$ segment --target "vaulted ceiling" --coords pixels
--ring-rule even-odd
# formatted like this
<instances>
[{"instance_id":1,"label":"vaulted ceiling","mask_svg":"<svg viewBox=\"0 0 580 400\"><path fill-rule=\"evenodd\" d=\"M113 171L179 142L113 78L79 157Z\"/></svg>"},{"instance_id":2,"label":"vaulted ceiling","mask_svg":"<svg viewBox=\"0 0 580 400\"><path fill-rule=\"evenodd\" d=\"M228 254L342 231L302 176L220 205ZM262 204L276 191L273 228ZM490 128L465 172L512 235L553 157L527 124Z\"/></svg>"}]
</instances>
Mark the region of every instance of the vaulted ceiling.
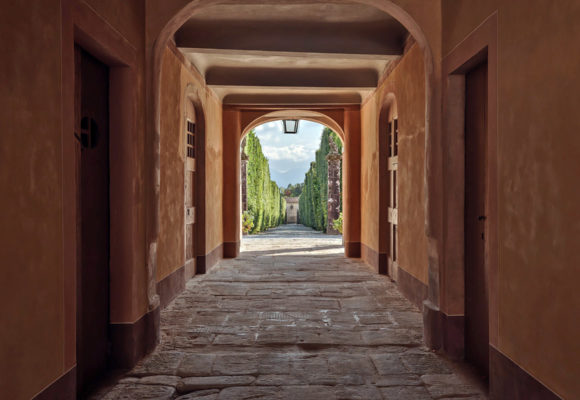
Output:
<instances>
[{"instance_id":1,"label":"vaulted ceiling","mask_svg":"<svg viewBox=\"0 0 580 400\"><path fill-rule=\"evenodd\" d=\"M210 7L194 15L175 33L175 41L178 48L204 77L209 87L227 104L360 104L374 90L389 64L401 56L408 33L400 23L380 10L365 5L325 2L316 2L304 4L282 4L272 5L241 2Z\"/></svg>"}]
</instances>

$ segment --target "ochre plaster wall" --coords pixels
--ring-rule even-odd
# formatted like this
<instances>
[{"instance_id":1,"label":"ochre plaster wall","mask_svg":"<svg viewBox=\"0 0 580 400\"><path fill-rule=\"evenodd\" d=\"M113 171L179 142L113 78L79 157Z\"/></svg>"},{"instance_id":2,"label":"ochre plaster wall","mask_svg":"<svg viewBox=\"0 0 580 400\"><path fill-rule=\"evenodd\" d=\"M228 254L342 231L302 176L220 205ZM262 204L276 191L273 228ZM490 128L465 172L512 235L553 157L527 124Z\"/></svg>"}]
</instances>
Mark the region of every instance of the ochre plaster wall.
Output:
<instances>
[{"instance_id":1,"label":"ochre plaster wall","mask_svg":"<svg viewBox=\"0 0 580 400\"><path fill-rule=\"evenodd\" d=\"M580 34L580 3L575 0L550 1L546 0L473 2L449 0L443 2L443 47L446 55L497 8L498 16L498 149L492 149L498 162L498 253L499 311L498 342L499 350L545 385L566 399L576 398L580 392L579 333L580 298L578 291L580 256L577 245L580 241L580 190L577 185L580 155L580 96L580 82L577 77L580 66L580 52L576 51Z\"/></svg>"},{"instance_id":2,"label":"ochre plaster wall","mask_svg":"<svg viewBox=\"0 0 580 400\"><path fill-rule=\"evenodd\" d=\"M205 249L196 249L197 254L206 255L223 243L222 226L222 151L222 125L221 102L205 85L202 78L177 51L174 46L165 48L162 67L161 84L161 111L160 166L161 176L160 199L160 228L158 246L158 258L157 281L161 280L184 265L184 152L182 132L184 122L186 95L186 88L190 85L195 88L193 95L202 108L205 122L206 160L205 174L206 182L206 217L205 221L206 243ZM202 172L198 164L197 171Z\"/></svg>"},{"instance_id":3,"label":"ochre plaster wall","mask_svg":"<svg viewBox=\"0 0 580 400\"><path fill-rule=\"evenodd\" d=\"M206 183L205 204L205 230L206 240L204 254L208 254L222 244L223 240L222 211L223 169L222 109L222 105L218 97L205 86L203 78L192 67L188 67L187 61L182 67L181 74L182 96L187 85L191 84L197 89L196 94L202 106L205 120L205 179Z\"/></svg>"},{"instance_id":4,"label":"ochre plaster wall","mask_svg":"<svg viewBox=\"0 0 580 400\"><path fill-rule=\"evenodd\" d=\"M387 95L394 94L397 104L399 127L398 184L399 195L398 202L399 267L405 270L423 283L427 284L428 269L427 260L427 247L425 229L425 79L423 55L418 46L414 44L368 102L361 109L362 129L362 169L361 197L362 243L379 253L379 207L388 207L388 204L379 204L379 134L386 134L378 131L379 114Z\"/></svg>"},{"instance_id":5,"label":"ochre plaster wall","mask_svg":"<svg viewBox=\"0 0 580 400\"><path fill-rule=\"evenodd\" d=\"M27 399L64 372L63 336L64 322L64 302L62 220L61 128L60 13L59 1L36 0L28 2L3 2L0 13L0 44L3 50L3 61L0 65L0 182L2 193L0 200L0 255L2 270L0 297L0 393L14 399Z\"/></svg>"},{"instance_id":6,"label":"ochre plaster wall","mask_svg":"<svg viewBox=\"0 0 580 400\"><path fill-rule=\"evenodd\" d=\"M168 275L184 265L184 176L185 160L182 142L183 119L184 111L182 101L184 88L182 86L181 77L182 63L170 48L166 48L163 59L161 79L161 93L160 140L160 199L157 277L158 282Z\"/></svg>"},{"instance_id":7,"label":"ochre plaster wall","mask_svg":"<svg viewBox=\"0 0 580 400\"><path fill-rule=\"evenodd\" d=\"M223 146L222 123L222 104L213 92L206 90L199 93L200 99L203 105L205 118L205 168L206 190L205 198L206 216L206 241L205 254L208 254L223 244ZM199 82L199 78L187 70L182 70L182 85L185 79L191 82L195 81Z\"/></svg>"},{"instance_id":8,"label":"ochre plaster wall","mask_svg":"<svg viewBox=\"0 0 580 400\"><path fill-rule=\"evenodd\" d=\"M145 3L141 0L127 0L120 2L116 0L81 0L85 3L110 24L129 42L136 47L142 47L145 12Z\"/></svg>"}]
</instances>

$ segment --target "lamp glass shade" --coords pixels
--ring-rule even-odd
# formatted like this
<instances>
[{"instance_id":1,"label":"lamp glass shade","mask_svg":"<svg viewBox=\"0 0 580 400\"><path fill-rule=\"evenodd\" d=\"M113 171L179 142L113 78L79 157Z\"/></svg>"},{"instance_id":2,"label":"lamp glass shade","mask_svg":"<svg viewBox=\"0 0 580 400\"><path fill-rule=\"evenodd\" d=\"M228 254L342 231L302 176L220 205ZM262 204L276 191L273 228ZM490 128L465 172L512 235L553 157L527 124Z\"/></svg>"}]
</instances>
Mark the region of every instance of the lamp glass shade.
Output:
<instances>
[{"instance_id":1,"label":"lamp glass shade","mask_svg":"<svg viewBox=\"0 0 580 400\"><path fill-rule=\"evenodd\" d=\"M293 119L291 120L283 120L284 129L284 133L287 134L296 134L298 130L299 120Z\"/></svg>"}]
</instances>

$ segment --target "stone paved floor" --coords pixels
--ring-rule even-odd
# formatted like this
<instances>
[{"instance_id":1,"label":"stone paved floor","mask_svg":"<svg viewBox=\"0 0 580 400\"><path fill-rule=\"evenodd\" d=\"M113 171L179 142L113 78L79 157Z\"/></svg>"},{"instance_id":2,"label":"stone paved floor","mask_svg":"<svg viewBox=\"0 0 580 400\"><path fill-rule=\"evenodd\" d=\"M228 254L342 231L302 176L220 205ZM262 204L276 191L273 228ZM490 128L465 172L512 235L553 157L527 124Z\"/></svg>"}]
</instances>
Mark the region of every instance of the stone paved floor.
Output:
<instances>
[{"instance_id":1,"label":"stone paved floor","mask_svg":"<svg viewBox=\"0 0 580 400\"><path fill-rule=\"evenodd\" d=\"M265 233L245 239L239 259L224 260L205 275L192 279L183 293L161 313L162 338L159 347L107 392L96 397L104 399L136 399L225 400L262 399L322 400L357 399L484 399L483 395L456 373L450 364L422 346L422 321L420 312L401 295L390 280L375 273L360 260L344 259L340 237L323 235L300 226L283 226Z\"/></svg>"}]
</instances>

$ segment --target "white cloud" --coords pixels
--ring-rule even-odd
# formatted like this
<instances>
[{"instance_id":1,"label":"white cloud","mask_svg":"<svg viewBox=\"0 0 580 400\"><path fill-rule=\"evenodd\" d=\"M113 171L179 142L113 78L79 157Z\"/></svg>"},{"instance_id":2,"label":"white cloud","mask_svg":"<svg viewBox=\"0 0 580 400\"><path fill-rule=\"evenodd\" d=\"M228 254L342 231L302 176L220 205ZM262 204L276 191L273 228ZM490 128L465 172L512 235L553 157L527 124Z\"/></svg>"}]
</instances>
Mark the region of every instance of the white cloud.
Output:
<instances>
[{"instance_id":1,"label":"white cloud","mask_svg":"<svg viewBox=\"0 0 580 400\"><path fill-rule=\"evenodd\" d=\"M274 121L260 125L254 129L261 144L264 155L268 158L271 172L271 178L284 188L290 183L298 183L304 181L304 175L310 166L310 162L314 160L315 156L315 151L318 149L323 126L317 123L309 121L300 121L298 134L290 135L283 134L282 121Z\"/></svg>"},{"instance_id":2,"label":"white cloud","mask_svg":"<svg viewBox=\"0 0 580 400\"><path fill-rule=\"evenodd\" d=\"M282 147L270 146L263 146L262 149L266 157L270 160L282 160L305 161L313 159L313 152L309 149L308 149L303 145L291 145Z\"/></svg>"},{"instance_id":3,"label":"white cloud","mask_svg":"<svg viewBox=\"0 0 580 400\"><path fill-rule=\"evenodd\" d=\"M266 133L260 133L259 138L261 143L263 142L267 142L273 139L273 134L268 132Z\"/></svg>"}]
</instances>

